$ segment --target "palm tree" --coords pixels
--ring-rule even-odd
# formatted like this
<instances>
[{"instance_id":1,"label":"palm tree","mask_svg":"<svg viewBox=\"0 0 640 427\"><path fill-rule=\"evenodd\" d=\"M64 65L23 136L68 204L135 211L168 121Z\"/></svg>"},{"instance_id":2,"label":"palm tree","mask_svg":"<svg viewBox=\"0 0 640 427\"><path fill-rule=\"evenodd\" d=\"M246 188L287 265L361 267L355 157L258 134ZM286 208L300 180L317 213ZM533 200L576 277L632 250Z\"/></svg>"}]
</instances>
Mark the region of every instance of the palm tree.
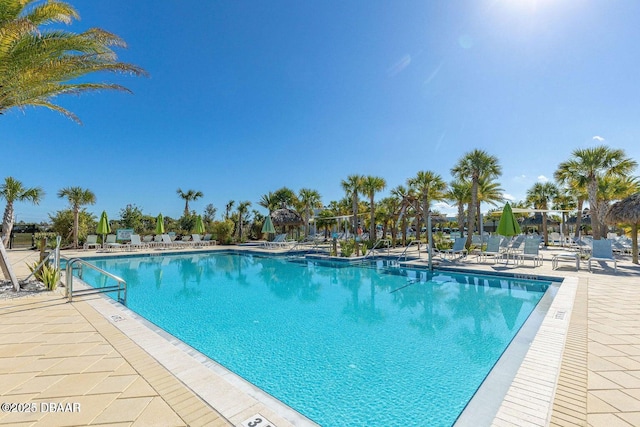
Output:
<instances>
[{"instance_id":1,"label":"palm tree","mask_svg":"<svg viewBox=\"0 0 640 427\"><path fill-rule=\"evenodd\" d=\"M67 198L72 208L74 216L73 233L73 247L78 249L79 216L80 208L84 205L93 205L96 201L96 197L94 193L87 189L84 189L80 187L67 187L60 190L57 194L59 198Z\"/></svg>"},{"instance_id":2,"label":"palm tree","mask_svg":"<svg viewBox=\"0 0 640 427\"><path fill-rule=\"evenodd\" d=\"M497 157L490 155L485 151L476 149L464 155L451 170L452 175L456 178L462 180L469 180L471 183L471 198L468 207L468 214L469 218L468 233L466 247L470 247L476 221L476 208L478 201L479 184L481 179L489 180L490 181L501 175L501 169Z\"/></svg>"},{"instance_id":3,"label":"palm tree","mask_svg":"<svg viewBox=\"0 0 640 427\"><path fill-rule=\"evenodd\" d=\"M481 213L480 208L482 203L484 203L497 207L499 203L504 203L503 190L498 182L482 177L479 182L478 191L478 198L476 208L476 212L477 218L480 218Z\"/></svg>"},{"instance_id":4,"label":"palm tree","mask_svg":"<svg viewBox=\"0 0 640 427\"><path fill-rule=\"evenodd\" d=\"M576 201L575 197L571 194L566 189L558 188L558 192L557 196L553 199L553 203L552 208L561 211L562 219L562 233L563 237L568 235L566 228L567 227L568 211L576 209Z\"/></svg>"},{"instance_id":5,"label":"palm tree","mask_svg":"<svg viewBox=\"0 0 640 427\"><path fill-rule=\"evenodd\" d=\"M274 193L270 192L267 194L262 195L260 201L257 203L261 206L267 209L270 213L278 208L277 203L275 199Z\"/></svg>"},{"instance_id":6,"label":"palm tree","mask_svg":"<svg viewBox=\"0 0 640 427\"><path fill-rule=\"evenodd\" d=\"M6 177L4 182L0 187L0 198L6 199L6 204L3 217L2 230L2 243L6 246L8 245L11 233L14 223L14 203L28 201L37 206L44 195L44 191L39 187L25 188L21 182L11 177Z\"/></svg>"},{"instance_id":7,"label":"palm tree","mask_svg":"<svg viewBox=\"0 0 640 427\"><path fill-rule=\"evenodd\" d=\"M385 240L387 233L387 231L390 227L391 237L391 245L395 247L395 243L397 234L397 224L402 204L401 200L396 197L386 197L379 202L377 212L381 212L383 226L382 235Z\"/></svg>"},{"instance_id":8,"label":"palm tree","mask_svg":"<svg viewBox=\"0 0 640 427\"><path fill-rule=\"evenodd\" d=\"M248 212L248 208L251 206L251 202L249 201L238 202L237 212L238 214L238 241L240 242L242 241L243 231L243 220L245 216Z\"/></svg>"},{"instance_id":9,"label":"palm tree","mask_svg":"<svg viewBox=\"0 0 640 427\"><path fill-rule=\"evenodd\" d=\"M408 223L407 218L411 215L410 209L414 206L414 202L416 199L413 189L400 185L391 190L392 196L398 200L401 207L398 214L398 220L401 221L402 233L402 245L406 246L407 227Z\"/></svg>"},{"instance_id":10,"label":"palm tree","mask_svg":"<svg viewBox=\"0 0 640 427\"><path fill-rule=\"evenodd\" d=\"M375 208L374 197L375 193L383 190L386 186L386 182L384 178L373 176L365 176L362 185L362 191L367 194L369 198L370 208L370 221L369 238L371 241L375 241L377 236L376 233Z\"/></svg>"},{"instance_id":11,"label":"palm tree","mask_svg":"<svg viewBox=\"0 0 640 427\"><path fill-rule=\"evenodd\" d=\"M416 176L407 180L409 187L414 189L417 197L422 200L422 217L426 228L429 213L432 201L439 201L444 200L447 185L439 174L429 171L419 171ZM417 232L418 240L420 226L419 221L418 222Z\"/></svg>"},{"instance_id":12,"label":"palm tree","mask_svg":"<svg viewBox=\"0 0 640 427\"><path fill-rule=\"evenodd\" d=\"M146 75L145 71L137 66L117 61L117 56L112 47L126 47L126 43L117 36L99 28L93 28L81 33L76 33L60 30L58 24L71 24L80 17L73 7L61 1L42 2L38 0L5 0L0 2L0 115L14 107L22 109L28 106L45 107L54 110L79 123L79 118L68 110L52 102L56 96L64 94L77 94L89 91L108 89L130 92L126 87L116 84L86 82L82 77L92 73L106 71L138 75ZM53 29L44 28L53 23Z\"/></svg>"},{"instance_id":13,"label":"palm tree","mask_svg":"<svg viewBox=\"0 0 640 427\"><path fill-rule=\"evenodd\" d=\"M298 201L295 192L287 187L283 187L273 192L273 200L276 205L276 209L281 208L289 208L294 206Z\"/></svg>"},{"instance_id":14,"label":"palm tree","mask_svg":"<svg viewBox=\"0 0 640 427\"><path fill-rule=\"evenodd\" d=\"M225 206L225 219L229 219L231 212L232 209L235 202L234 200L230 200Z\"/></svg>"},{"instance_id":15,"label":"palm tree","mask_svg":"<svg viewBox=\"0 0 640 427\"><path fill-rule=\"evenodd\" d=\"M640 191L639 177L631 177L625 176L623 177L605 177L599 180L598 186L599 208L606 213L608 211L612 201L624 199L625 198ZM601 236L606 237L607 231L607 227L605 222L598 224L601 231Z\"/></svg>"},{"instance_id":16,"label":"palm tree","mask_svg":"<svg viewBox=\"0 0 640 427\"><path fill-rule=\"evenodd\" d=\"M598 181L605 177L623 177L630 174L637 167L637 162L627 157L623 149L614 149L601 145L593 148L577 149L572 153L573 158L560 164L556 173L556 178L569 179L586 185L593 228L593 239L601 239L601 229L600 224L604 223L604 216L607 210L599 208Z\"/></svg>"},{"instance_id":17,"label":"palm tree","mask_svg":"<svg viewBox=\"0 0 640 427\"><path fill-rule=\"evenodd\" d=\"M545 246L548 246L547 211L549 207L549 203L558 196L559 191L556 185L550 182L540 183L542 182L536 182L527 192L527 202L533 205L535 209L543 210L542 215L542 228Z\"/></svg>"},{"instance_id":18,"label":"palm tree","mask_svg":"<svg viewBox=\"0 0 640 427\"><path fill-rule=\"evenodd\" d=\"M352 231L355 233L358 226L358 208L359 204L358 201L358 197L359 193L363 191L364 176L355 174L353 175L349 175L346 180L342 180L341 184L348 197L351 197L352 205Z\"/></svg>"},{"instance_id":19,"label":"palm tree","mask_svg":"<svg viewBox=\"0 0 640 427\"><path fill-rule=\"evenodd\" d=\"M587 188L587 178L576 170L573 164L566 162L561 162L554 174L554 178L564 189L567 195L575 199L577 212L576 221L576 229L575 227L574 237L578 238L580 234L582 215L584 201L588 199Z\"/></svg>"},{"instance_id":20,"label":"palm tree","mask_svg":"<svg viewBox=\"0 0 640 427\"><path fill-rule=\"evenodd\" d=\"M299 192L298 197L301 209L303 213L305 224L305 236L308 236L310 227L309 228L310 217L313 209L322 207L321 197L318 191L306 188L302 188Z\"/></svg>"},{"instance_id":21,"label":"palm tree","mask_svg":"<svg viewBox=\"0 0 640 427\"><path fill-rule=\"evenodd\" d=\"M455 202L457 207L457 216L458 226L462 236L464 236L464 225L465 223L464 206L470 202L471 198L471 184L469 181L461 180L454 180L449 185L449 190L445 196L447 201Z\"/></svg>"},{"instance_id":22,"label":"palm tree","mask_svg":"<svg viewBox=\"0 0 640 427\"><path fill-rule=\"evenodd\" d=\"M185 201L184 215L185 217L189 216L190 212L189 207L189 201L195 201L200 198L204 196L201 191L191 190L191 189L185 192L179 188L177 190L177 195Z\"/></svg>"}]
</instances>

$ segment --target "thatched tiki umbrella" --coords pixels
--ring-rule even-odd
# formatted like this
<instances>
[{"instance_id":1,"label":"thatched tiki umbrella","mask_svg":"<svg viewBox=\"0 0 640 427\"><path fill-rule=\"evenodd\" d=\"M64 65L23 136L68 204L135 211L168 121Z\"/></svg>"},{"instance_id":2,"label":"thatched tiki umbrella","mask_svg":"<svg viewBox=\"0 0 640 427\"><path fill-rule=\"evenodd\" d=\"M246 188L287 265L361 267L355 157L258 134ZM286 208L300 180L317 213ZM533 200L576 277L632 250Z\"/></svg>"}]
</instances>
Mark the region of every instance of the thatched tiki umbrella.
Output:
<instances>
[{"instance_id":1,"label":"thatched tiki umbrella","mask_svg":"<svg viewBox=\"0 0 640 427\"><path fill-rule=\"evenodd\" d=\"M298 226L303 225L304 222L301 216L296 212L290 209L286 208L282 208L274 211L270 214L274 227L283 227L283 230L286 234L287 230L287 227L294 227Z\"/></svg>"},{"instance_id":2,"label":"thatched tiki umbrella","mask_svg":"<svg viewBox=\"0 0 640 427\"><path fill-rule=\"evenodd\" d=\"M632 245L632 262L638 265L638 226L640 222L640 192L613 204L609 209L605 217L605 220L608 224L613 225L622 223L631 225L632 229L631 233Z\"/></svg>"}]
</instances>

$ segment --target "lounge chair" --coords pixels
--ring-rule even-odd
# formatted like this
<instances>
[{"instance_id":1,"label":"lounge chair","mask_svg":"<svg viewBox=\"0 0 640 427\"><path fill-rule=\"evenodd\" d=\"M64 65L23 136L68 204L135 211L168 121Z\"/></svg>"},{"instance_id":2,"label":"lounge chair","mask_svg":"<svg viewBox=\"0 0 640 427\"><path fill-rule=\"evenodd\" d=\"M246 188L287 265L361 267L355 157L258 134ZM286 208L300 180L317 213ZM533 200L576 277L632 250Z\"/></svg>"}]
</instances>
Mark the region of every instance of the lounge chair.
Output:
<instances>
[{"instance_id":1,"label":"lounge chair","mask_svg":"<svg viewBox=\"0 0 640 427\"><path fill-rule=\"evenodd\" d=\"M192 247L194 242L191 240L191 236L187 235L182 235L184 236L181 236L180 240L173 240L173 242L174 246L179 247Z\"/></svg>"},{"instance_id":2,"label":"lounge chair","mask_svg":"<svg viewBox=\"0 0 640 427\"><path fill-rule=\"evenodd\" d=\"M543 255L539 253L540 240L536 238L529 238L524 240L524 248L522 252L516 255L517 259L522 263L527 259L532 259L535 266L540 266L543 262Z\"/></svg>"},{"instance_id":3,"label":"lounge chair","mask_svg":"<svg viewBox=\"0 0 640 427\"><path fill-rule=\"evenodd\" d=\"M264 242L262 246L266 248L273 248L278 247L278 245L284 242L286 238L286 234L277 234L272 241L268 241Z\"/></svg>"},{"instance_id":4,"label":"lounge chair","mask_svg":"<svg viewBox=\"0 0 640 427\"><path fill-rule=\"evenodd\" d=\"M464 237L459 237L455 239L452 249L440 250L438 251L443 259L446 259L446 255L451 255L452 260L456 254L460 254L460 258L467 257L467 249L465 248L465 244L467 239Z\"/></svg>"},{"instance_id":5,"label":"lounge chair","mask_svg":"<svg viewBox=\"0 0 640 427\"><path fill-rule=\"evenodd\" d=\"M593 240L592 245L592 255L588 261L588 269L591 273L591 265L592 261L614 262L614 273L617 272L617 261L614 257L611 242L612 241L605 239L601 240Z\"/></svg>"},{"instance_id":6,"label":"lounge chair","mask_svg":"<svg viewBox=\"0 0 640 427\"><path fill-rule=\"evenodd\" d=\"M131 237L131 241L128 245L130 250L135 249L145 249L149 248L149 245L141 240L140 236L136 234L132 234Z\"/></svg>"},{"instance_id":7,"label":"lounge chair","mask_svg":"<svg viewBox=\"0 0 640 427\"><path fill-rule=\"evenodd\" d=\"M86 250L90 248L100 249L101 247L101 243L100 245L97 241L98 236L96 235L88 235L86 240L83 246L84 250Z\"/></svg>"},{"instance_id":8,"label":"lounge chair","mask_svg":"<svg viewBox=\"0 0 640 427\"><path fill-rule=\"evenodd\" d=\"M162 245L161 248L165 248L167 249L175 247L174 241L171 238L169 234L162 234L161 237L162 241Z\"/></svg>"},{"instance_id":9,"label":"lounge chair","mask_svg":"<svg viewBox=\"0 0 640 427\"><path fill-rule=\"evenodd\" d=\"M503 257L503 253L500 249L502 238L499 236L488 237L487 243L487 247L479 253L478 262L481 262L489 257L493 257L495 264L498 259Z\"/></svg>"},{"instance_id":10,"label":"lounge chair","mask_svg":"<svg viewBox=\"0 0 640 427\"><path fill-rule=\"evenodd\" d=\"M524 234L521 234L516 236L509 242L508 243L507 248L507 252L510 254L514 254L519 252L523 249L521 247L526 237Z\"/></svg>"},{"instance_id":11,"label":"lounge chair","mask_svg":"<svg viewBox=\"0 0 640 427\"><path fill-rule=\"evenodd\" d=\"M212 239L212 235L210 234L205 234L203 238L202 239L203 242L209 245L217 245L217 241Z\"/></svg>"},{"instance_id":12,"label":"lounge chair","mask_svg":"<svg viewBox=\"0 0 640 427\"><path fill-rule=\"evenodd\" d=\"M162 235L158 234L157 233L154 237L153 235L153 240L149 242L149 246L153 248L160 248L164 247L164 244L162 240Z\"/></svg>"},{"instance_id":13,"label":"lounge chair","mask_svg":"<svg viewBox=\"0 0 640 427\"><path fill-rule=\"evenodd\" d=\"M119 250L125 249L128 245L121 244L116 242L116 235L110 234L106 236L106 240L104 245L104 249L108 251L110 251L113 249L121 249Z\"/></svg>"}]
</instances>

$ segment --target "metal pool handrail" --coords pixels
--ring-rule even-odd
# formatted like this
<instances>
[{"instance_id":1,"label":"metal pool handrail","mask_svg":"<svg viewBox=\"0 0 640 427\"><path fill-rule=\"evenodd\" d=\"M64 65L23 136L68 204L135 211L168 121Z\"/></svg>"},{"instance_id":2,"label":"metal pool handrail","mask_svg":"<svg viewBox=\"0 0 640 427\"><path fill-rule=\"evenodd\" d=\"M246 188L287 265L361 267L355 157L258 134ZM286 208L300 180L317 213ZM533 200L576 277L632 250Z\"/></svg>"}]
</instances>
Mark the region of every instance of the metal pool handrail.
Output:
<instances>
[{"instance_id":1,"label":"metal pool handrail","mask_svg":"<svg viewBox=\"0 0 640 427\"><path fill-rule=\"evenodd\" d=\"M74 295L78 296L117 291L118 295L117 300L124 305L126 305L126 298L127 288L125 280L106 271L101 269L90 263L79 258L74 258L66 262L65 278L66 296L71 303ZM79 263L82 267L86 266L104 275L117 281L118 285L107 286L99 288L93 288L73 290L73 264ZM123 297L120 296L122 292Z\"/></svg>"}]
</instances>

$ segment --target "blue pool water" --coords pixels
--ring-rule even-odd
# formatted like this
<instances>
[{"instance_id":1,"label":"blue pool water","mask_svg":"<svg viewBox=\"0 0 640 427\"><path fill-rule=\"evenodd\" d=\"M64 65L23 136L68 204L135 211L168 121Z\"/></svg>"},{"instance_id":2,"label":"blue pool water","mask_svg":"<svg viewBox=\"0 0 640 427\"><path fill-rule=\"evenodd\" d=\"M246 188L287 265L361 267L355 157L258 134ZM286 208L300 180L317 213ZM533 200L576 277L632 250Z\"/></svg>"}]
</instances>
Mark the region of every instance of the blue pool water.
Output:
<instances>
[{"instance_id":1,"label":"blue pool water","mask_svg":"<svg viewBox=\"0 0 640 427\"><path fill-rule=\"evenodd\" d=\"M369 267L327 266L312 262L294 262L281 258L225 253L192 254L92 259L95 265L125 279L128 285L127 306L134 311L323 426L452 425L483 380L541 298L549 283L453 273L388 269L380 262ZM104 286L104 280L87 268L82 278L93 286Z\"/></svg>"}]
</instances>

